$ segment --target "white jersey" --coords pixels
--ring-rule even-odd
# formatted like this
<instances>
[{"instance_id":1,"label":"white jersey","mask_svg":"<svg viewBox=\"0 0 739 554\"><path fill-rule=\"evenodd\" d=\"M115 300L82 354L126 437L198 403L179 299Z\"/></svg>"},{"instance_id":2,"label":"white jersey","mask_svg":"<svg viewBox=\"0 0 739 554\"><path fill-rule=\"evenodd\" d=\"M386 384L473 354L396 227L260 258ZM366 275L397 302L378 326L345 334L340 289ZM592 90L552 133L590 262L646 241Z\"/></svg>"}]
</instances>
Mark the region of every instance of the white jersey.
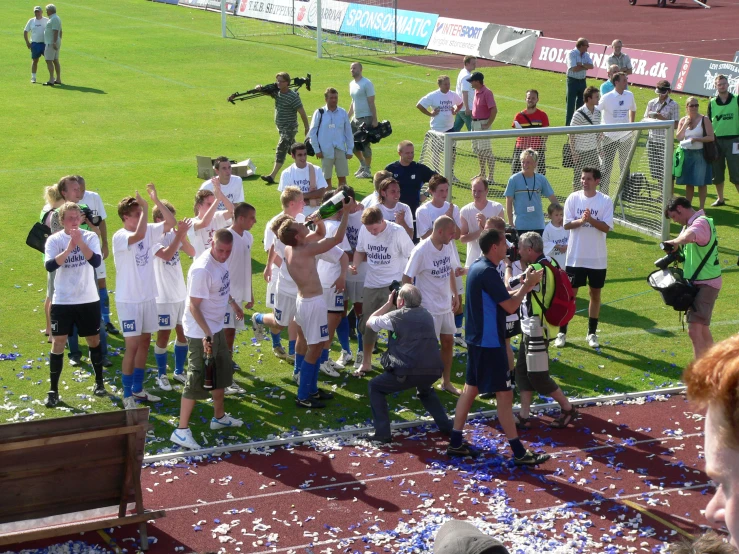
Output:
<instances>
[{"instance_id":1,"label":"white jersey","mask_svg":"<svg viewBox=\"0 0 739 554\"><path fill-rule=\"evenodd\" d=\"M268 238L265 232L265 244L269 243L274 246L275 253L281 257L283 262L279 270L279 277L277 283L277 289L279 293L293 296L297 296L298 291L297 286L287 270L287 265L284 261L285 255L285 246L272 232L269 228L270 237ZM294 218L296 222L301 223L305 222L305 216L301 213Z\"/></svg>"},{"instance_id":2,"label":"white jersey","mask_svg":"<svg viewBox=\"0 0 739 554\"><path fill-rule=\"evenodd\" d=\"M481 211L477 209L474 202L468 204L460 209L460 219L467 221L468 231L473 232L479 228L477 220L477 214L482 213L486 220L491 217L504 217L504 208L500 203L493 201L489 201ZM469 268L475 260L482 255L478 240L476 239L466 243L466 256L465 267Z\"/></svg>"},{"instance_id":3,"label":"white jersey","mask_svg":"<svg viewBox=\"0 0 739 554\"><path fill-rule=\"evenodd\" d=\"M564 229L564 226L556 227L550 222L545 226L542 237L544 245L544 254L557 262L563 270L566 266L566 253L558 252L554 250L555 246L567 246L569 238L570 231Z\"/></svg>"},{"instance_id":4,"label":"white jersey","mask_svg":"<svg viewBox=\"0 0 739 554\"><path fill-rule=\"evenodd\" d=\"M167 249L175 239L176 232L173 230L166 233L153 245L152 250L154 257L154 271L158 293L156 300L156 304L166 304L182 302L186 299L187 293L180 257L180 251L179 247L170 260L165 260L155 254L160 251Z\"/></svg>"},{"instance_id":5,"label":"white jersey","mask_svg":"<svg viewBox=\"0 0 739 554\"><path fill-rule=\"evenodd\" d=\"M104 205L103 201L98 193L86 190L82 199L80 203L85 204L90 208L94 216L99 216L103 220L107 219L107 214Z\"/></svg>"},{"instance_id":6,"label":"white jersey","mask_svg":"<svg viewBox=\"0 0 739 554\"><path fill-rule=\"evenodd\" d=\"M405 275L415 280L415 286L420 290L422 297L422 306L428 310L433 316L452 312L452 291L450 281L450 276L459 265L454 249L453 242L443 246L440 250L435 246L430 237L421 241L414 247L404 271Z\"/></svg>"},{"instance_id":7,"label":"white jersey","mask_svg":"<svg viewBox=\"0 0 739 554\"><path fill-rule=\"evenodd\" d=\"M191 313L190 302L191 297L202 299L200 309L210 329L211 333L215 334L222 329L227 311L230 292L230 277L227 264L218 262L209 252L194 261L188 273L188 287L183 326L185 335L189 338L203 339L206 335Z\"/></svg>"},{"instance_id":8,"label":"white jersey","mask_svg":"<svg viewBox=\"0 0 739 554\"><path fill-rule=\"evenodd\" d=\"M113 253L116 270L116 288L115 297L117 302L128 303L137 303L155 300L158 295L158 291L155 276L152 248L163 236L164 222L147 224L147 230L143 239L133 244L128 244L129 237L135 235L135 231L128 231L124 228L117 231L113 237Z\"/></svg>"},{"instance_id":9,"label":"white jersey","mask_svg":"<svg viewBox=\"0 0 739 554\"><path fill-rule=\"evenodd\" d=\"M51 304L60 305L72 305L92 303L99 300L98 289L94 269L84 256L78 245L69 254L66 259L56 271L54 282L55 288ZM51 235L47 240L45 246L45 262L53 259L66 250L72 237L62 230ZM99 239L96 234L90 231L80 229L82 240L94 253L102 257Z\"/></svg>"},{"instance_id":10,"label":"white jersey","mask_svg":"<svg viewBox=\"0 0 739 554\"><path fill-rule=\"evenodd\" d=\"M252 295L252 262L251 253L253 242L253 237L250 232L245 231L240 235L232 229L230 229L233 239L233 244L231 253L226 263L229 269L231 289L231 295L239 304L251 301Z\"/></svg>"},{"instance_id":11,"label":"white jersey","mask_svg":"<svg viewBox=\"0 0 739 554\"><path fill-rule=\"evenodd\" d=\"M196 230L194 225L189 229L188 234L189 239L195 250L195 258L199 257L202 253L209 249L212 243L215 232L231 225L232 221L226 218L227 211L223 210L221 211L216 211L209 225ZM192 221L195 223L202 221L196 218Z\"/></svg>"},{"instance_id":12,"label":"white jersey","mask_svg":"<svg viewBox=\"0 0 739 554\"><path fill-rule=\"evenodd\" d=\"M294 186L298 188L305 194L317 190L325 190L328 186L321 168L313 164L308 163L305 168L300 169L294 163L281 173L278 189L279 192L284 191L287 186ZM303 209L303 215L307 216L316 211L317 207L309 205L309 201L306 201L306 205ZM315 187L311 189L310 167L313 167L314 177L314 183ZM321 198L318 198L319 203Z\"/></svg>"},{"instance_id":13,"label":"white jersey","mask_svg":"<svg viewBox=\"0 0 739 554\"><path fill-rule=\"evenodd\" d=\"M432 112L438 108L439 114L430 118L430 129L442 132L447 132L453 128L455 116L453 111L457 105L464 104L461 95L451 90L443 94L440 90L436 90L422 97L417 104Z\"/></svg>"},{"instance_id":14,"label":"white jersey","mask_svg":"<svg viewBox=\"0 0 739 554\"><path fill-rule=\"evenodd\" d=\"M441 216L446 214L449 208L449 202L445 201L443 207L435 207L431 202L427 202L421 205L416 211L416 230L417 238L421 239L427 232L433 229L434 221ZM452 220L453 219L457 227L461 227L460 211L458 206L454 205Z\"/></svg>"},{"instance_id":15,"label":"white jersey","mask_svg":"<svg viewBox=\"0 0 739 554\"><path fill-rule=\"evenodd\" d=\"M601 97L596 108L601 112L603 124L614 124L629 123L629 112L637 109L634 95L630 90L624 90L620 95L616 90L612 90ZM632 131L624 132L609 132L603 133L606 137L614 141L627 137Z\"/></svg>"},{"instance_id":16,"label":"white jersey","mask_svg":"<svg viewBox=\"0 0 739 554\"><path fill-rule=\"evenodd\" d=\"M474 100L475 92L467 78L472 74L464 66L459 73L457 78L455 91L460 97L464 99L464 95L467 94L468 103L467 105L470 110L472 109Z\"/></svg>"},{"instance_id":17,"label":"white jersey","mask_svg":"<svg viewBox=\"0 0 739 554\"><path fill-rule=\"evenodd\" d=\"M384 220L395 223L396 221L396 213L400 211L404 212L404 224L412 228L413 222L413 215L411 209L406 203L398 202L395 207L391 209L382 204L377 204L377 207L381 210Z\"/></svg>"},{"instance_id":18,"label":"white jersey","mask_svg":"<svg viewBox=\"0 0 739 554\"><path fill-rule=\"evenodd\" d=\"M221 192L234 204L245 201L243 185L243 181L241 177L232 175L230 178L229 183L225 185L221 185ZM211 180L207 180L201 185L200 190L208 190L213 192L214 190L213 184ZM225 210L225 206L223 202L219 200L218 210Z\"/></svg>"},{"instance_id":19,"label":"white jersey","mask_svg":"<svg viewBox=\"0 0 739 554\"><path fill-rule=\"evenodd\" d=\"M366 253L366 261L368 268L365 280L365 287L372 288L379 288L389 286L394 279L400 281L408 258L414 246L406 231L400 226L391 222L386 222L386 229L376 236L372 235L364 225L360 231L356 251Z\"/></svg>"},{"instance_id":20,"label":"white jersey","mask_svg":"<svg viewBox=\"0 0 739 554\"><path fill-rule=\"evenodd\" d=\"M323 288L330 288L339 277L341 272L340 259L342 255L338 255L335 262L330 259L319 258L317 265L318 274ZM326 233L326 237L334 237L341 223L335 220L325 220ZM345 235L341 243L336 248L343 253L353 250ZM334 256L337 254L334 251Z\"/></svg>"},{"instance_id":21,"label":"white jersey","mask_svg":"<svg viewBox=\"0 0 739 554\"><path fill-rule=\"evenodd\" d=\"M594 269L607 269L607 250L605 233L586 223L586 224L578 228L570 230L566 260L566 266ZM591 198L586 197L583 191L578 191L570 194L565 203L564 210L564 224L580 219L586 208L590 208L592 218L605 222L609 228L613 230L613 204L610 198L599 191Z\"/></svg>"},{"instance_id":22,"label":"white jersey","mask_svg":"<svg viewBox=\"0 0 739 554\"><path fill-rule=\"evenodd\" d=\"M352 251L356 249L357 242L360 230L363 226L361 222L363 211L358 211L349 215L345 239L348 241ZM356 275L349 271L347 274L347 281L358 282L363 283L364 281L368 265L364 263L358 266Z\"/></svg>"}]
</instances>

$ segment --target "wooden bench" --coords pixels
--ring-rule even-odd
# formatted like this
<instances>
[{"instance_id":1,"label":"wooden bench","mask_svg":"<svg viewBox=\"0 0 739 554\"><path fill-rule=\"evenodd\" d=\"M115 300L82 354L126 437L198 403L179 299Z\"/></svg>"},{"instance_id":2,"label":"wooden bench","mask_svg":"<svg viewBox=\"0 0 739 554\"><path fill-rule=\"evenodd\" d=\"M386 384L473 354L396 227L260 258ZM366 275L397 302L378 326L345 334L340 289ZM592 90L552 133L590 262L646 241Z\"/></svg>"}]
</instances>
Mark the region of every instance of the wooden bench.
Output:
<instances>
[{"instance_id":1,"label":"wooden bench","mask_svg":"<svg viewBox=\"0 0 739 554\"><path fill-rule=\"evenodd\" d=\"M123 525L139 523L141 549L148 549L146 521L163 517L165 511L144 511L140 479L148 421L149 408L136 409L5 425L0 425L0 546Z\"/></svg>"}]
</instances>

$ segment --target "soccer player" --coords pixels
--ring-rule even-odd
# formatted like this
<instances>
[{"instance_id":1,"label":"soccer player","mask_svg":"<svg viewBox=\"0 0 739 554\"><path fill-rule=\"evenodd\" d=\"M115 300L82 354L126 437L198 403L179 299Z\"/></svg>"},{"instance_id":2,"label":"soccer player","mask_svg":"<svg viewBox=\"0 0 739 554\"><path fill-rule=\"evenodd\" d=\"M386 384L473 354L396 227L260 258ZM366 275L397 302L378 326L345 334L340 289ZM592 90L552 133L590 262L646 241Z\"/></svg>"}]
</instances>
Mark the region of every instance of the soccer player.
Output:
<instances>
[{"instance_id":1,"label":"soccer player","mask_svg":"<svg viewBox=\"0 0 739 554\"><path fill-rule=\"evenodd\" d=\"M201 185L200 190L205 190L214 191L213 179L217 179L220 185L222 193L233 204L240 202L244 202L244 195L243 182L241 177L232 175L232 168L230 160L226 156L221 156L215 159L213 167L217 174L214 178L206 181ZM225 210L227 206L221 201L219 201L217 210Z\"/></svg>"},{"instance_id":2,"label":"soccer player","mask_svg":"<svg viewBox=\"0 0 739 554\"><path fill-rule=\"evenodd\" d=\"M391 177L382 181L377 191L380 197L380 203L376 205L379 207L383 214L385 221L393 222L404 228L411 238L413 238L413 215L409 206L399 201L401 192L399 183Z\"/></svg>"},{"instance_id":3,"label":"soccer player","mask_svg":"<svg viewBox=\"0 0 739 554\"><path fill-rule=\"evenodd\" d=\"M194 208L196 213L190 233L190 239L195 249L195 257L198 257L210 247L215 231L230 226L233 215L233 203L223 194L218 176L211 180L213 191L201 188L196 194ZM222 210L218 210L218 205L222 203L226 207Z\"/></svg>"}]
</instances>

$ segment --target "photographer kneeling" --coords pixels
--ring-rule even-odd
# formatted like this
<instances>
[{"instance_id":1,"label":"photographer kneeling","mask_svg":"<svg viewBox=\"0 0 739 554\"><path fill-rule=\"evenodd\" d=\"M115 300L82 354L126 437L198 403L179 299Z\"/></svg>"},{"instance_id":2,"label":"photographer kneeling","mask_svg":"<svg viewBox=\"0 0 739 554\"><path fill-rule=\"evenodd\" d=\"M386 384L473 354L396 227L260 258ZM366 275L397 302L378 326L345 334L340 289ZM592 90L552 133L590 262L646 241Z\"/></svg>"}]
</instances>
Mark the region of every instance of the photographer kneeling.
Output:
<instances>
[{"instance_id":1,"label":"photographer kneeling","mask_svg":"<svg viewBox=\"0 0 739 554\"><path fill-rule=\"evenodd\" d=\"M369 381L369 394L375 429L375 433L367 438L389 444L392 439L386 395L415 387L420 401L433 418L441 432L448 435L452 428L452 423L432 386L442 375L443 366L432 315L421 306L422 298L419 289L410 284L404 284L398 292L391 292L387 302L369 317L366 325L376 332L384 329L390 332L388 347L381 359L385 372ZM397 294L397 309L395 304Z\"/></svg>"},{"instance_id":2,"label":"photographer kneeling","mask_svg":"<svg viewBox=\"0 0 739 554\"><path fill-rule=\"evenodd\" d=\"M665 248L671 247L673 253L680 251L684 260L683 275L697 290L693 304L687 311L688 333L693 345L694 358L698 359L714 342L709 328L712 312L722 284L721 271L718 255L717 233L712 218L706 217L703 210L695 211L687 197L675 197L668 204L665 210L665 217L684 226L677 238L663 242Z\"/></svg>"}]
</instances>

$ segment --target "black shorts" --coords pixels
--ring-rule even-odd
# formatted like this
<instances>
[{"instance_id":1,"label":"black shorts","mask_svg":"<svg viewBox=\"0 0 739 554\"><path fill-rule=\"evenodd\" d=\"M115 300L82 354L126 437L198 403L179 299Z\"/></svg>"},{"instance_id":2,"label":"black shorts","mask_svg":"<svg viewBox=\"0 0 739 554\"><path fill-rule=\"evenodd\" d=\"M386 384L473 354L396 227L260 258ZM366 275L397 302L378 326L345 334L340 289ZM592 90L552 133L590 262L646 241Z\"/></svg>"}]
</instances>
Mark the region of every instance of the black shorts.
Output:
<instances>
[{"instance_id":1,"label":"black shorts","mask_svg":"<svg viewBox=\"0 0 739 554\"><path fill-rule=\"evenodd\" d=\"M77 326L79 336L84 337L99 335L101 318L100 309L100 305L99 300L91 303L70 305L64 304L52 304L50 314L52 336L62 336L71 335L74 326Z\"/></svg>"},{"instance_id":2,"label":"black shorts","mask_svg":"<svg viewBox=\"0 0 739 554\"><path fill-rule=\"evenodd\" d=\"M505 338L509 339L518 335L521 334L521 323L519 318L514 321L506 321L506 331Z\"/></svg>"},{"instance_id":3,"label":"black shorts","mask_svg":"<svg viewBox=\"0 0 739 554\"><path fill-rule=\"evenodd\" d=\"M570 279L573 288L579 288L587 285L591 288L596 289L603 289L605 282L607 269L592 269L588 268L567 266L566 271Z\"/></svg>"},{"instance_id":4,"label":"black shorts","mask_svg":"<svg viewBox=\"0 0 739 554\"><path fill-rule=\"evenodd\" d=\"M507 352L505 346L496 348L481 347L469 344L467 346L468 351L467 360L466 384L477 387L480 393L487 393L504 392L512 390L512 377L509 367Z\"/></svg>"}]
</instances>

